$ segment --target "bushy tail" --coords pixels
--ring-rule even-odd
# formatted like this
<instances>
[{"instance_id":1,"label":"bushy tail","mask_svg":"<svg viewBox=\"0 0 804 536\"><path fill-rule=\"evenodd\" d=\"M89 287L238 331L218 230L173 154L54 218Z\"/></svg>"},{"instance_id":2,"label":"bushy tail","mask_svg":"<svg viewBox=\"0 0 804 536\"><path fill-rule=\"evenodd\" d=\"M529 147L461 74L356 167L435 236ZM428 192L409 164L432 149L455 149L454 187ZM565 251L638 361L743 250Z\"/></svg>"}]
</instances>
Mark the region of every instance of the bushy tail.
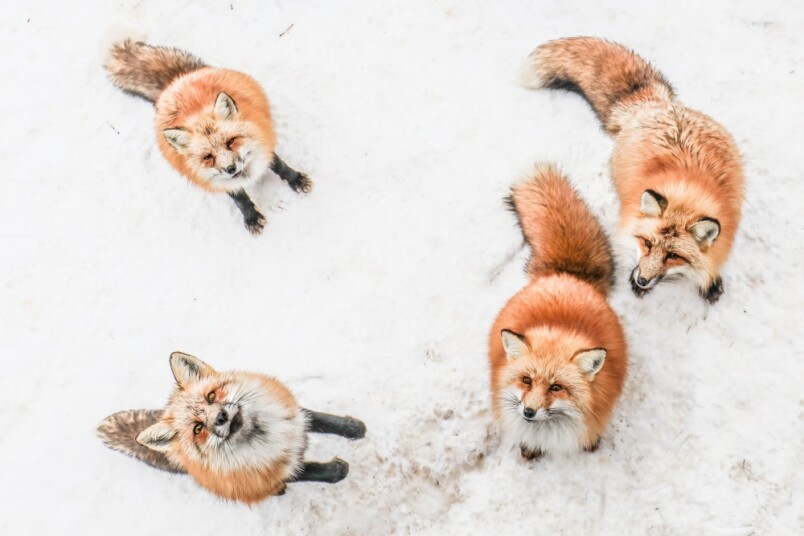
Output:
<instances>
[{"instance_id":1,"label":"bushy tail","mask_svg":"<svg viewBox=\"0 0 804 536\"><path fill-rule=\"evenodd\" d=\"M613 283L614 264L609 242L600 224L563 174L553 164L537 164L533 175L513 187L508 202L517 216L525 239L531 248L531 257L528 264L527 271L531 277L551 273L567 273L589 282L604 294L608 293Z\"/></svg>"},{"instance_id":2,"label":"bushy tail","mask_svg":"<svg viewBox=\"0 0 804 536\"><path fill-rule=\"evenodd\" d=\"M545 88L563 89L579 93L588 101L607 131L613 134L620 131L617 110L625 110L631 105L647 101L668 101L674 98L673 89L664 77L647 62L632 51L618 44L594 37L573 37L550 41L536 48L530 55L522 73L522 84L531 89Z\"/></svg>"},{"instance_id":3,"label":"bushy tail","mask_svg":"<svg viewBox=\"0 0 804 536\"><path fill-rule=\"evenodd\" d=\"M202 68L206 66L201 59L179 49L152 46L142 42L135 42L128 39L112 46L107 59L105 66L113 83L126 92L136 95L153 102L167 85L177 77L183 74Z\"/></svg>"},{"instance_id":4,"label":"bushy tail","mask_svg":"<svg viewBox=\"0 0 804 536\"><path fill-rule=\"evenodd\" d=\"M182 473L186 472L183 468L174 464L163 454L148 448L138 443L136 438L140 432L159 421L162 416L162 410L127 410L112 414L101 422L97 428L97 434L107 447L142 461L158 469L176 473Z\"/></svg>"}]
</instances>

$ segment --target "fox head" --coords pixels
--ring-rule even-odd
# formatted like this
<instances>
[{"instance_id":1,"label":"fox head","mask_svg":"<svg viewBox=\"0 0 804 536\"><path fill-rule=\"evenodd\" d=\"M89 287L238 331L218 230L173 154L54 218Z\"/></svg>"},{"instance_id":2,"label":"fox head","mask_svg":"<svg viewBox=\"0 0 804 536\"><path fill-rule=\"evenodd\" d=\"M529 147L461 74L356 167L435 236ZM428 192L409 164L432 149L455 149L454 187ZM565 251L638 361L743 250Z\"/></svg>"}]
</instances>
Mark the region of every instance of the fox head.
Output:
<instances>
[{"instance_id":1,"label":"fox head","mask_svg":"<svg viewBox=\"0 0 804 536\"><path fill-rule=\"evenodd\" d=\"M239 190L262 177L268 170L271 158L260 139L256 126L241 118L236 103L228 94L220 92L213 104L206 110L191 117L186 124L173 128L163 130L163 135L172 148L182 156L190 169L200 178L210 183L214 188L229 191Z\"/></svg>"},{"instance_id":2,"label":"fox head","mask_svg":"<svg viewBox=\"0 0 804 536\"><path fill-rule=\"evenodd\" d=\"M170 364L177 386L160 420L138 434L135 441L146 447L165 454L169 460L191 472L193 467L201 467L223 472L263 467L288 456L288 451L296 446L305 433L303 427L299 428L298 409L291 395L283 388L277 389L272 379L260 375L242 372L216 372L211 366L188 354L174 352L170 358Z\"/></svg>"},{"instance_id":3,"label":"fox head","mask_svg":"<svg viewBox=\"0 0 804 536\"><path fill-rule=\"evenodd\" d=\"M640 214L631 224L626 232L636 241L637 263L631 274L631 281L634 292L640 296L662 281L684 276L694 281L702 290L712 285L718 275L712 273L707 252L720 235L720 224L717 219L697 214L686 206L669 207L667 198L652 190L645 190L641 196Z\"/></svg>"},{"instance_id":4,"label":"fox head","mask_svg":"<svg viewBox=\"0 0 804 536\"><path fill-rule=\"evenodd\" d=\"M591 347L583 337L569 333L559 333L552 329L530 330L528 337L508 330L501 331L502 343L507 359L507 365L499 378L500 385L498 406L504 423L519 430L519 437L534 436L535 443L549 446L544 442L549 440L551 448L564 450L577 448L585 432L584 417L591 409L593 392L591 386L597 375L604 366L607 353L606 349Z\"/></svg>"}]
</instances>

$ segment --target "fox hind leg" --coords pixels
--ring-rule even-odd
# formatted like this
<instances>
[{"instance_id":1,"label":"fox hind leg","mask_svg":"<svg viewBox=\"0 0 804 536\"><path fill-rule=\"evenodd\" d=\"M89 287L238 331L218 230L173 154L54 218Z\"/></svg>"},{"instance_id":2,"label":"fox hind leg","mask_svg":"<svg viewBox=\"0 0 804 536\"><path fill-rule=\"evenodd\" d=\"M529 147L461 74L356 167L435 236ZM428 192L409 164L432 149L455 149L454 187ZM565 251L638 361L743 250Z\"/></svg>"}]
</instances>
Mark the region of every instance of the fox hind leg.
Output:
<instances>
[{"instance_id":1,"label":"fox hind leg","mask_svg":"<svg viewBox=\"0 0 804 536\"><path fill-rule=\"evenodd\" d=\"M311 191L313 186L312 180L305 174L295 170L285 163L278 155L274 154L271 164L271 168L281 179L286 181L295 192L300 193L307 193Z\"/></svg>"},{"instance_id":2,"label":"fox hind leg","mask_svg":"<svg viewBox=\"0 0 804 536\"><path fill-rule=\"evenodd\" d=\"M304 462L301 473L287 482L317 482L336 483L342 480L348 475L349 469L348 463L341 459L336 457L329 462Z\"/></svg>"},{"instance_id":3,"label":"fox hind leg","mask_svg":"<svg viewBox=\"0 0 804 536\"><path fill-rule=\"evenodd\" d=\"M308 431L316 433L335 434L350 439L360 439L364 437L366 432L366 426L362 421L346 416L345 417L324 413L307 410L304 410L308 418Z\"/></svg>"}]
</instances>

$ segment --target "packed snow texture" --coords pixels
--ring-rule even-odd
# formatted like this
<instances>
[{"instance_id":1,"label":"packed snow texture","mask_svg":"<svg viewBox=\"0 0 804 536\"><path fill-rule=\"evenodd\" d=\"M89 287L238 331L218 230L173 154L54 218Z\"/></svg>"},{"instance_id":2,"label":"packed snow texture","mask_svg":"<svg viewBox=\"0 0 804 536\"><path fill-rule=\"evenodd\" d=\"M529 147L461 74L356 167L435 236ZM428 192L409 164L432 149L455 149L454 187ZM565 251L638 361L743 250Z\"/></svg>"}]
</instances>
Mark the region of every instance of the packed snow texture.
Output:
<instances>
[{"instance_id":1,"label":"packed snow texture","mask_svg":"<svg viewBox=\"0 0 804 536\"><path fill-rule=\"evenodd\" d=\"M792 534L804 531L802 287L804 8L785 1L632 2L289 1L11 1L4 3L0 35L3 194L0 198L0 338L3 342L0 534L99 534ZM510 185L540 160L557 162L611 233L617 224L618 206L607 167L612 144L587 105L576 94L524 90L516 81L525 56L540 42L571 35L599 35L632 47L659 68L676 87L680 100L725 124L744 153L747 183L743 222L723 274L726 292L712 307L687 284L661 285L641 300L633 296L625 279L633 261L620 261L612 303L627 331L631 365L624 392L599 451L525 462L493 425L488 391L487 336L493 319L506 300L525 284L526 248L503 199ZM263 371L284 380L305 407L363 418L368 436L352 443L334 436L312 436L308 459L344 458L352 465L348 479L336 485L293 483L286 494L251 507L219 500L185 476L163 473L105 448L93 433L97 422L118 409L162 407L173 385L167 357L174 350L188 351L219 368ZM152 106L114 88L100 68L108 45L125 36L187 49L212 64L246 71L264 85L275 115L279 155L315 180L313 193L301 197L271 174L252 193L269 219L263 236L251 237L231 199L192 187L168 166L155 145Z\"/></svg>"}]
</instances>

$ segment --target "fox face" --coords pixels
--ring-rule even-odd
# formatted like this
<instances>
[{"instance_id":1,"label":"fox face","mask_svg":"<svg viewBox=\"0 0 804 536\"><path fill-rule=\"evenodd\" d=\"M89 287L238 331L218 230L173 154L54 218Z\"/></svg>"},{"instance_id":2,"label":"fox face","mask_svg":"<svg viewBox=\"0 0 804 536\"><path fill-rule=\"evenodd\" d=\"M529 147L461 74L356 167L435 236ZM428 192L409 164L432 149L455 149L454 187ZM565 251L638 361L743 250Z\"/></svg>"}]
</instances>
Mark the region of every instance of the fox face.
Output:
<instances>
[{"instance_id":1,"label":"fox face","mask_svg":"<svg viewBox=\"0 0 804 536\"><path fill-rule=\"evenodd\" d=\"M702 289L708 289L712 285L717 277L710 265L706 253L720 234L720 224L716 219L704 216L690 216L689 211L669 209L667 200L660 194L651 190L645 190L642 195L639 215L626 231L636 242L637 264L631 274L632 290L639 296L643 295L661 281L684 277L692 280Z\"/></svg>"},{"instance_id":2,"label":"fox face","mask_svg":"<svg viewBox=\"0 0 804 536\"><path fill-rule=\"evenodd\" d=\"M185 353L173 352L170 361L177 386L160 421L141 432L136 439L141 445L166 454L170 459L191 472L193 466L208 468L217 472L226 472L264 467L289 456L304 440L304 420L290 395L283 399L284 392L274 392L263 376L241 372L218 372L202 361Z\"/></svg>"},{"instance_id":3,"label":"fox face","mask_svg":"<svg viewBox=\"0 0 804 536\"><path fill-rule=\"evenodd\" d=\"M520 443L534 450L549 451L577 450L584 442L586 435L585 416L591 407L592 399L591 383L604 364L607 352L604 348L588 348L583 339L548 329L528 332L531 345L525 336L503 329L501 336L508 363L500 378L501 386L498 404L503 423Z\"/></svg>"},{"instance_id":4,"label":"fox face","mask_svg":"<svg viewBox=\"0 0 804 536\"><path fill-rule=\"evenodd\" d=\"M271 157L260 140L257 128L251 123L240 118L235 101L222 91L211 108L192 117L187 124L164 130L163 134L166 140L184 159L190 169L194 171L198 178L209 183L214 190L237 191L258 180L268 171Z\"/></svg>"}]
</instances>

